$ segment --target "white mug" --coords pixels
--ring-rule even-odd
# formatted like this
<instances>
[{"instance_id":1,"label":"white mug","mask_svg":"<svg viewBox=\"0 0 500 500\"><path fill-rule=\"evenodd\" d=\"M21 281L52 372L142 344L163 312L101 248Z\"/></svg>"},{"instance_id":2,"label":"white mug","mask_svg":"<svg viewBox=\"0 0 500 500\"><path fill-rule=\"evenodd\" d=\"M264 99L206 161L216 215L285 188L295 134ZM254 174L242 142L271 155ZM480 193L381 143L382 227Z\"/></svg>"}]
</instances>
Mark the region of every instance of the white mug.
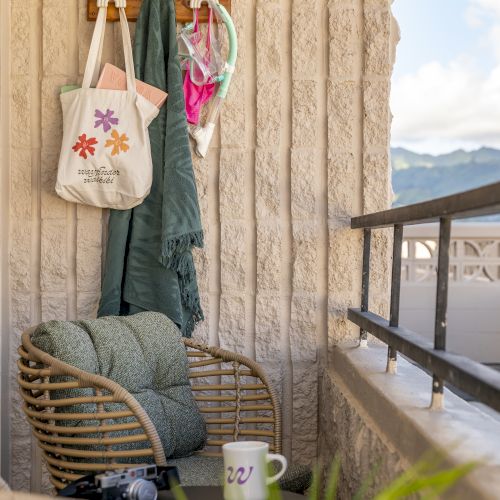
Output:
<instances>
[{"instance_id":1,"label":"white mug","mask_svg":"<svg viewBox=\"0 0 500 500\"><path fill-rule=\"evenodd\" d=\"M285 473L287 466L287 460L283 455L269 453L269 446L266 442L250 441L242 441L240 442L234 442L223 445L224 467L224 496L225 500L265 500L268 496L268 485L278 480ZM282 466L281 470L274 476L268 478L268 463L275 460L279 461Z\"/></svg>"}]
</instances>

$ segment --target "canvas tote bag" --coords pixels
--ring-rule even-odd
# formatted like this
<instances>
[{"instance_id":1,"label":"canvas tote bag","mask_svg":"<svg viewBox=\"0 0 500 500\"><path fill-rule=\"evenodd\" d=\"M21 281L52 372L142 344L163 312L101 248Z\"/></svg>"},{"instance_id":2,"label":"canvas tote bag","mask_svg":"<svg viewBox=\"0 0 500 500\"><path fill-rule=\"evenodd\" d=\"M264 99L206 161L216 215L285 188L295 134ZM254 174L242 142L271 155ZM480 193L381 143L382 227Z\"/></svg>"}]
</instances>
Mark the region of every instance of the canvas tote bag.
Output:
<instances>
[{"instance_id":1,"label":"canvas tote bag","mask_svg":"<svg viewBox=\"0 0 500 500\"><path fill-rule=\"evenodd\" d=\"M147 127L159 112L158 108L136 91L131 39L125 12L126 0L116 0L115 4L119 9L127 78L127 91L90 88L95 83L99 75L106 23L106 11L109 0L98 0L99 11L81 88L61 94L63 118L63 136L56 187L57 194L68 201L106 208L127 209L139 205L150 192L152 180L152 159Z\"/></svg>"}]
</instances>

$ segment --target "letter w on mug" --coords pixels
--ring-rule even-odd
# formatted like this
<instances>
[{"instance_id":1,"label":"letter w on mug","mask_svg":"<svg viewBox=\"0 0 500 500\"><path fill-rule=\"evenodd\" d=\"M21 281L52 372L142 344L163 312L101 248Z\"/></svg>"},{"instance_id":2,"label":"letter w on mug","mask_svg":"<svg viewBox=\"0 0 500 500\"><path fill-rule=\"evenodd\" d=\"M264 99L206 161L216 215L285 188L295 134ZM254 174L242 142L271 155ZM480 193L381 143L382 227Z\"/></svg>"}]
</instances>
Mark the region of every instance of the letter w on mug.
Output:
<instances>
[{"instance_id":1,"label":"letter w on mug","mask_svg":"<svg viewBox=\"0 0 500 500\"><path fill-rule=\"evenodd\" d=\"M222 448L224 459L224 500L266 500L268 496L268 485L278 480L285 473L287 466L287 460L283 455L269 453L269 445L263 442L253 441L244 441L225 444ZM273 461L280 461L282 468L276 475L268 478L268 464Z\"/></svg>"}]
</instances>

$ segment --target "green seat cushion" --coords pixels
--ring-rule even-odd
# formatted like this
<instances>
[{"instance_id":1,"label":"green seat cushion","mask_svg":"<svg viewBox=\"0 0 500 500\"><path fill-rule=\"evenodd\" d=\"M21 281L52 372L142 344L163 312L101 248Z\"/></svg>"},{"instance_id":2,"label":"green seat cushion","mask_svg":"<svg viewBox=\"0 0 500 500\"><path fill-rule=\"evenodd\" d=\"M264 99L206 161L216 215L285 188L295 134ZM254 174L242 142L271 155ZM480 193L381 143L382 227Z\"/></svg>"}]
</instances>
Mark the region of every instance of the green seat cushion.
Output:
<instances>
[{"instance_id":1,"label":"green seat cushion","mask_svg":"<svg viewBox=\"0 0 500 500\"><path fill-rule=\"evenodd\" d=\"M157 430L167 457L184 457L204 447L206 439L206 425L192 394L188 376L188 360L180 331L172 321L162 314L153 312L144 312L132 316L122 317L106 317L94 320L68 322L62 321L50 321L39 326L33 336L32 341L34 345L58 359L87 372L101 375L116 382L132 394L150 417ZM93 389L68 389L52 392L51 399L86 396L93 395ZM96 405L84 404L58 409L57 411L85 412L94 411ZM107 411L123 409L125 405L113 403L104 405ZM132 443L114 449L128 449L144 447L144 443ZM66 421L66 425L85 425L79 421ZM142 431L123 431L114 435L134 434ZM65 377L54 377L53 381L62 381ZM88 426L96 423L87 421Z\"/></svg>"},{"instance_id":2,"label":"green seat cushion","mask_svg":"<svg viewBox=\"0 0 500 500\"><path fill-rule=\"evenodd\" d=\"M211 457L196 455L189 457L169 460L168 464L177 466L179 473L181 484L185 486L219 486L223 484L224 465L222 457ZM312 479L312 473L309 467L293 464L289 464L285 473L279 481L280 489L297 493L302 493L310 487Z\"/></svg>"}]
</instances>

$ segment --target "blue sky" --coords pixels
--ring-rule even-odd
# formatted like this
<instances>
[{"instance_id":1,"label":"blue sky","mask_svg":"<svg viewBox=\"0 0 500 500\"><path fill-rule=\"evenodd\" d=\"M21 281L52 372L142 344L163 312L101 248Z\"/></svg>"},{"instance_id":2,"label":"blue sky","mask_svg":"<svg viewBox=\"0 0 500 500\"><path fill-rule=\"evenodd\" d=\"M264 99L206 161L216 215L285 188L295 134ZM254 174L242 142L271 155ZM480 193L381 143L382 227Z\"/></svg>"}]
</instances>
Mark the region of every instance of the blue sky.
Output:
<instances>
[{"instance_id":1,"label":"blue sky","mask_svg":"<svg viewBox=\"0 0 500 500\"><path fill-rule=\"evenodd\" d=\"M420 152L440 153L462 148L470 150L486 145L500 148L500 0L394 0L393 13L401 29L401 40L397 49L396 64L394 69L391 107L394 115L393 130L393 145L402 146Z\"/></svg>"}]
</instances>

